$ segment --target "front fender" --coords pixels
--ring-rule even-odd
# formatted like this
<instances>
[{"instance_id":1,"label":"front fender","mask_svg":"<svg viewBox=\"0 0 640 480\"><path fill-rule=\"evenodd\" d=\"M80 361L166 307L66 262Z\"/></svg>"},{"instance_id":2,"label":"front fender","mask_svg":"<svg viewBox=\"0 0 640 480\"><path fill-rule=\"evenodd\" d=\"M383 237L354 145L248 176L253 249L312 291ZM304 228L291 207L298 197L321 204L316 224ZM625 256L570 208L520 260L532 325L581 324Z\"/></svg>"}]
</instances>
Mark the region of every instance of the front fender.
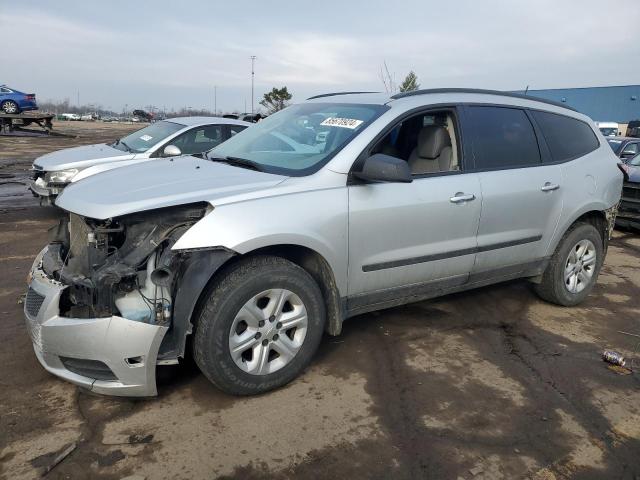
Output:
<instances>
[{"instance_id":1,"label":"front fender","mask_svg":"<svg viewBox=\"0 0 640 480\"><path fill-rule=\"evenodd\" d=\"M199 221L184 234L171 249L178 250L219 247L242 254L266 247L288 245L302 246L315 251L325 259L333 273L338 291L345 295L347 283L347 267L348 243L347 232L348 227L347 192L346 187L303 192L214 206L214 210Z\"/></svg>"}]
</instances>

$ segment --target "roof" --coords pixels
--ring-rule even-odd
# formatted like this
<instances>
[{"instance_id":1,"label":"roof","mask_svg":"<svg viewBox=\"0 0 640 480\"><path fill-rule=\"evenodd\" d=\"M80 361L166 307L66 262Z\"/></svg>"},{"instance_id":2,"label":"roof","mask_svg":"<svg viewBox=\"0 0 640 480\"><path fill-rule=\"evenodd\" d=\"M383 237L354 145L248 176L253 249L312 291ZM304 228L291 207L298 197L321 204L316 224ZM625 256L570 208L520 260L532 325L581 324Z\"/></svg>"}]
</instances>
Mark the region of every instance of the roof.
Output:
<instances>
[{"instance_id":1,"label":"roof","mask_svg":"<svg viewBox=\"0 0 640 480\"><path fill-rule=\"evenodd\" d=\"M529 96L550 100L571 106L578 111L587 115L599 122L608 122L627 123L632 120L640 119L640 85L624 85L620 86L587 87L558 89L529 90L525 93ZM524 90L516 93L524 94Z\"/></svg>"},{"instance_id":2,"label":"roof","mask_svg":"<svg viewBox=\"0 0 640 480\"><path fill-rule=\"evenodd\" d=\"M318 95L308 98L307 101L318 102L322 102L333 101L343 103L384 104L388 104L393 101L425 95L462 94L492 96L507 98L512 98L534 102L548 104L564 109L575 110L568 105L562 103L513 92L479 89L465 88L438 88L436 89L424 89L400 93L392 95L388 93L370 92L340 92Z\"/></svg>"},{"instance_id":3,"label":"roof","mask_svg":"<svg viewBox=\"0 0 640 480\"><path fill-rule=\"evenodd\" d=\"M604 138L608 141L627 142L634 141L640 141L640 138L633 137L617 136L610 136Z\"/></svg>"},{"instance_id":4,"label":"roof","mask_svg":"<svg viewBox=\"0 0 640 480\"><path fill-rule=\"evenodd\" d=\"M210 116L192 116L190 117L182 117L170 118L163 120L187 126L196 126L210 124L225 124L240 125L249 126L253 124L239 120Z\"/></svg>"}]
</instances>

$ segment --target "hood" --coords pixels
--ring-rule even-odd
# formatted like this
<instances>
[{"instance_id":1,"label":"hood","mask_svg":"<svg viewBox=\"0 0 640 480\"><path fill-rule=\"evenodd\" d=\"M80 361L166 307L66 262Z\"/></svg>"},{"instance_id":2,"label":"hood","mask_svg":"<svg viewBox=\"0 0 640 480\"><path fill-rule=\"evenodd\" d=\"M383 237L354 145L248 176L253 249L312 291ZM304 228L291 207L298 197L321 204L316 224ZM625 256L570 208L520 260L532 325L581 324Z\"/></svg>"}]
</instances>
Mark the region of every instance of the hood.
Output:
<instances>
[{"instance_id":1,"label":"hood","mask_svg":"<svg viewBox=\"0 0 640 480\"><path fill-rule=\"evenodd\" d=\"M91 176L79 182L69 185L57 199L55 204L64 209L83 216L98 219L105 219L142 211L203 201L212 202L222 197L273 187L287 178L283 176L270 174L201 159L189 156L139 163L111 170Z\"/></svg>"},{"instance_id":2,"label":"hood","mask_svg":"<svg viewBox=\"0 0 640 480\"><path fill-rule=\"evenodd\" d=\"M133 158L134 154L122 151L109 146L105 144L94 144L64 149L41 156L34 161L34 165L40 167L45 171L54 171L72 168L84 168L101 163L111 161L127 160Z\"/></svg>"}]
</instances>

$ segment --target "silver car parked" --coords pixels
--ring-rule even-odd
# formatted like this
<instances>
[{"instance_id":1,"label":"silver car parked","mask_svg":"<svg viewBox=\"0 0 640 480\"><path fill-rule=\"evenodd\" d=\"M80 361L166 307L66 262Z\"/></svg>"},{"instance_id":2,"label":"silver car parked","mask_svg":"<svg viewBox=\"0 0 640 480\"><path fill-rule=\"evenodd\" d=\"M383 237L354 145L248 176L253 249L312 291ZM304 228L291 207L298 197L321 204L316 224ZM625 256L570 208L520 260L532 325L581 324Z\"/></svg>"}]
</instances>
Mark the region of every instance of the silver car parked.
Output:
<instances>
[{"instance_id":1,"label":"silver car parked","mask_svg":"<svg viewBox=\"0 0 640 480\"><path fill-rule=\"evenodd\" d=\"M181 117L157 122L149 125L109 144L99 144L82 146L61 150L44 155L36 159L33 164L33 179L29 187L34 195L40 198L42 205L52 204L56 196L70 183L78 181L91 175L137 162L185 154L189 155L200 154L215 147L252 124L246 122L215 117Z\"/></svg>"},{"instance_id":2,"label":"silver car parked","mask_svg":"<svg viewBox=\"0 0 640 480\"><path fill-rule=\"evenodd\" d=\"M517 278L530 278L542 299L567 307L581 303L593 288L604 259L620 196L623 175L610 148L590 118L558 104L492 91L442 89L394 95L359 93L323 95L284 109L212 150L205 158L164 159L121 168L88 178L67 188L55 203L68 212L34 263L24 311L37 357L47 371L97 392L116 395L155 395L155 366L174 363L185 354L187 340L192 341L195 360L205 375L220 389L239 396L264 392L290 382L308 365L324 333L338 335L346 318L362 313Z\"/></svg>"}]
</instances>

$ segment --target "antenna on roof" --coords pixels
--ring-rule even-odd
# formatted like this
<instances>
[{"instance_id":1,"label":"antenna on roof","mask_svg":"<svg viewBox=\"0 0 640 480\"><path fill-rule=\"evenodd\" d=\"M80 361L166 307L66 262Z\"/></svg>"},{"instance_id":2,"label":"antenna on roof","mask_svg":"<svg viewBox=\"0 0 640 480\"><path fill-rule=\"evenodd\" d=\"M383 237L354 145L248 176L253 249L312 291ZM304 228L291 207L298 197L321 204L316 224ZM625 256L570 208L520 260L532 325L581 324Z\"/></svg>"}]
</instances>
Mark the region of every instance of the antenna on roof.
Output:
<instances>
[{"instance_id":1,"label":"antenna on roof","mask_svg":"<svg viewBox=\"0 0 640 480\"><path fill-rule=\"evenodd\" d=\"M528 93L529 85L527 85L525 91L524 90L524 95L527 95Z\"/></svg>"}]
</instances>

